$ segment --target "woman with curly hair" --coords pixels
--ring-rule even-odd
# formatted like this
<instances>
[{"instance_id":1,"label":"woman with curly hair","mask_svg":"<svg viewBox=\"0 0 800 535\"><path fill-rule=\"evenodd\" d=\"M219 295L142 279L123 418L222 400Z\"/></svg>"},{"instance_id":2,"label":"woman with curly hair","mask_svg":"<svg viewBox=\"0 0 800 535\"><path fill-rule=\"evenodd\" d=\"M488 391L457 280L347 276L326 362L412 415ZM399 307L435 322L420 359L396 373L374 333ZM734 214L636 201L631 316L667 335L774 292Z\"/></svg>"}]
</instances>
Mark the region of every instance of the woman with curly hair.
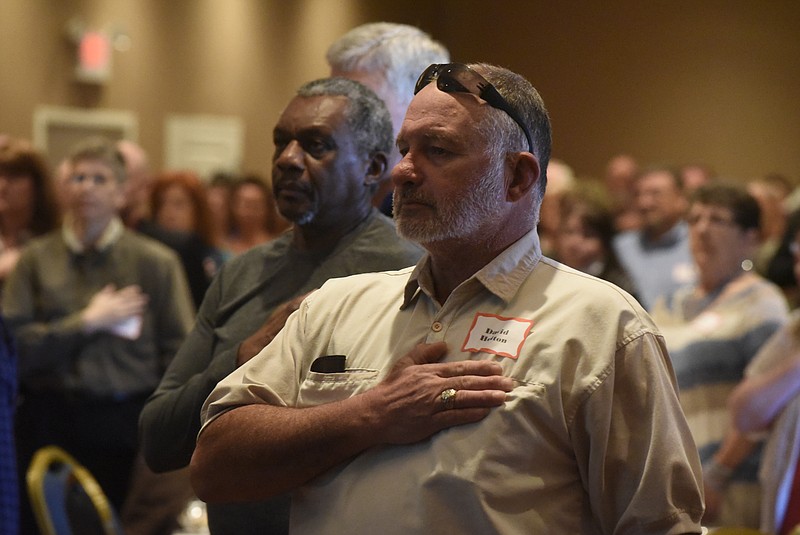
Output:
<instances>
[{"instance_id":1,"label":"woman with curly hair","mask_svg":"<svg viewBox=\"0 0 800 535\"><path fill-rule=\"evenodd\" d=\"M26 141L13 139L0 149L0 282L4 281L16 264L22 247L30 238L41 235L56 228L60 222L60 212L50 172L44 156L37 151Z\"/></svg>"}]
</instances>

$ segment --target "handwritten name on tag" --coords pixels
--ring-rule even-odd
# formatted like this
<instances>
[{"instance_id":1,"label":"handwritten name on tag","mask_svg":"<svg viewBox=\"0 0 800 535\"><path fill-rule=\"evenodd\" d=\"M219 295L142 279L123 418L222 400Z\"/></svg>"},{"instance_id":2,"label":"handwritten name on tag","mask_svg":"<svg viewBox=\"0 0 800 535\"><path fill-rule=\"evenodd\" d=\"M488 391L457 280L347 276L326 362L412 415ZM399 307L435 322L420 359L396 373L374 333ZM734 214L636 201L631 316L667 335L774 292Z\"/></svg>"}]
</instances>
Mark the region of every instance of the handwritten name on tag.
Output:
<instances>
[{"instance_id":1,"label":"handwritten name on tag","mask_svg":"<svg viewBox=\"0 0 800 535\"><path fill-rule=\"evenodd\" d=\"M533 327L533 321L519 318L511 318L485 313L477 313L462 347L462 351L479 352L485 352L511 358L516 360L519 356L523 343Z\"/></svg>"}]
</instances>

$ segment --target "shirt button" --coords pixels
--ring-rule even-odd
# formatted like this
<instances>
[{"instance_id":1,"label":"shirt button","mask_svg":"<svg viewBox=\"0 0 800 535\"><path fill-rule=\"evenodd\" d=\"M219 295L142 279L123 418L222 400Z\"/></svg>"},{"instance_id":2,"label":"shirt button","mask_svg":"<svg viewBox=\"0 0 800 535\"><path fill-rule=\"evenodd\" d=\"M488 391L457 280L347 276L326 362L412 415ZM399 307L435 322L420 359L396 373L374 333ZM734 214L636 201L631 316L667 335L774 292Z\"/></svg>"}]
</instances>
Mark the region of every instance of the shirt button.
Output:
<instances>
[{"instance_id":1,"label":"shirt button","mask_svg":"<svg viewBox=\"0 0 800 535\"><path fill-rule=\"evenodd\" d=\"M443 329L443 324L437 321L432 324L431 328L433 331L438 333L439 332Z\"/></svg>"}]
</instances>

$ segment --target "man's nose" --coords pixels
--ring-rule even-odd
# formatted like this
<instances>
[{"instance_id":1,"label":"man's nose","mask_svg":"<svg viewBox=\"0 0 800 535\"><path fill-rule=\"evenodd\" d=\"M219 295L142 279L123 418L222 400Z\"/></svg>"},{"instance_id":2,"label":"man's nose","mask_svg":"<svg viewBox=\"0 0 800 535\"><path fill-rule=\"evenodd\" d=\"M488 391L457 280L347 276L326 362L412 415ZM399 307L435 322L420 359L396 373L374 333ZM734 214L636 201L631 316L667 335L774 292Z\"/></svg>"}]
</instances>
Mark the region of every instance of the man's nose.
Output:
<instances>
[{"instance_id":1,"label":"man's nose","mask_svg":"<svg viewBox=\"0 0 800 535\"><path fill-rule=\"evenodd\" d=\"M276 166L282 170L295 169L304 169L304 152L300 144L297 140L292 140L286 145L277 157L275 161Z\"/></svg>"},{"instance_id":2,"label":"man's nose","mask_svg":"<svg viewBox=\"0 0 800 535\"><path fill-rule=\"evenodd\" d=\"M410 151L405 154L392 170L390 176L394 186L401 186L404 184L419 182L419 177L416 165L415 164L411 153Z\"/></svg>"}]
</instances>

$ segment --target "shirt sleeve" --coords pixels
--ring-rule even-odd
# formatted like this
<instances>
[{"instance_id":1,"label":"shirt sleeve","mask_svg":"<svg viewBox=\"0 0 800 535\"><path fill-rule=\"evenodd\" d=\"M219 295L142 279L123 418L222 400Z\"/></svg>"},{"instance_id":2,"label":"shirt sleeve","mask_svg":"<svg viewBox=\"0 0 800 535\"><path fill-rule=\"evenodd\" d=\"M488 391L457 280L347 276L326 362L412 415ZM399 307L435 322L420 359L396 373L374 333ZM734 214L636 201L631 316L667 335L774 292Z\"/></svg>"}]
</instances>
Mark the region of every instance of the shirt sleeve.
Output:
<instances>
[{"instance_id":1,"label":"shirt sleeve","mask_svg":"<svg viewBox=\"0 0 800 535\"><path fill-rule=\"evenodd\" d=\"M153 308L157 318L158 327L156 331L159 359L163 371L173 359L186 337L191 328L194 318L194 307L184 270L177 256L172 253L164 262L164 272L160 280L161 288L158 301Z\"/></svg>"},{"instance_id":2,"label":"shirt sleeve","mask_svg":"<svg viewBox=\"0 0 800 535\"><path fill-rule=\"evenodd\" d=\"M750 362L745 370L745 377L754 377L765 373L785 360L793 356L797 348L794 347L794 338L793 331L797 329L800 323L800 316L796 312L789 323L785 325L776 332L764 343Z\"/></svg>"},{"instance_id":3,"label":"shirt sleeve","mask_svg":"<svg viewBox=\"0 0 800 535\"><path fill-rule=\"evenodd\" d=\"M6 283L3 292L3 309L5 315L17 341L19 350L19 372L21 379L42 369L67 372L72 364L72 359L85 339L82 329L81 310L48 321L38 318L36 306L41 300L37 287L37 258L33 250L25 249Z\"/></svg>"},{"instance_id":4,"label":"shirt sleeve","mask_svg":"<svg viewBox=\"0 0 800 535\"><path fill-rule=\"evenodd\" d=\"M308 354L316 354L314 337L307 336L306 327L309 307L315 296L311 295L304 300L297 311L290 315L283 329L276 335L275 339L258 354L219 383L205 402L201 412L201 421L203 428L220 415L239 406L254 404L270 404L278 406L295 406L299 392L301 379L299 369L303 367L303 357Z\"/></svg>"},{"instance_id":5,"label":"shirt sleeve","mask_svg":"<svg viewBox=\"0 0 800 535\"><path fill-rule=\"evenodd\" d=\"M684 417L676 391L674 377L662 337L646 333L629 341L617 350L614 361L588 397L571 424L579 467L588 492L593 513L602 527L603 534L659 534L701 533L700 520L704 511L701 469L697 451Z\"/></svg>"},{"instance_id":6,"label":"shirt sleeve","mask_svg":"<svg viewBox=\"0 0 800 535\"><path fill-rule=\"evenodd\" d=\"M219 304L221 291L219 281L215 280L206 295L196 319L195 324L171 361L157 389L148 400L140 416L139 426L143 453L149 466L157 472L172 470L188 465L194 450L196 437L200 427L200 410L205 399L218 382L234 370L236 363L236 348L215 353L213 316Z\"/></svg>"}]
</instances>

